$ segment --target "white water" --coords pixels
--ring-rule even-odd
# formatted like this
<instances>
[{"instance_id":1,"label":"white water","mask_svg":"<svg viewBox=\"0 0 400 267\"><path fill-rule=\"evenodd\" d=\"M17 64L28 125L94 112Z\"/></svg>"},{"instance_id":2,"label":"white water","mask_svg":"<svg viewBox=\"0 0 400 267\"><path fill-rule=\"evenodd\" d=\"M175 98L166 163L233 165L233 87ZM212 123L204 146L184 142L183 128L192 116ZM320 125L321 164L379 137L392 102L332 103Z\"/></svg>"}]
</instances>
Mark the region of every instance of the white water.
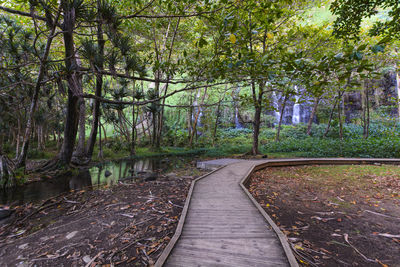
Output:
<instances>
[{"instance_id":1,"label":"white water","mask_svg":"<svg viewBox=\"0 0 400 267\"><path fill-rule=\"evenodd\" d=\"M293 107L292 124L296 124L300 123L300 104L298 103L299 101L298 88L297 86L293 87L295 88L296 94L295 99L295 103Z\"/></svg>"},{"instance_id":2,"label":"white water","mask_svg":"<svg viewBox=\"0 0 400 267\"><path fill-rule=\"evenodd\" d=\"M239 119L239 114L238 107L235 107L235 127L236 129L240 129L243 128L243 127L240 122Z\"/></svg>"}]
</instances>

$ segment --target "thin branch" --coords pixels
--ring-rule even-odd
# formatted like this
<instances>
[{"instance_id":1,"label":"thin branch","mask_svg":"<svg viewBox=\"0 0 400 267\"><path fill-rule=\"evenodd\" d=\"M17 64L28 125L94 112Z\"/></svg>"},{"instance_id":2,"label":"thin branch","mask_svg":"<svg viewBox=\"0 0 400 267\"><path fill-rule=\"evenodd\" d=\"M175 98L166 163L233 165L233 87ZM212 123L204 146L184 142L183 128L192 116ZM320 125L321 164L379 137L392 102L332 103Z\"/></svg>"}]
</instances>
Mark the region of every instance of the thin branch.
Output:
<instances>
[{"instance_id":1,"label":"thin branch","mask_svg":"<svg viewBox=\"0 0 400 267\"><path fill-rule=\"evenodd\" d=\"M131 101L123 101L107 99L93 95L94 94L77 94L76 96L84 98L96 99L97 100L104 103L122 105L145 105L151 103L156 102L164 98L170 97L171 96L177 93L196 89L226 84L231 82L220 82L222 83L217 83L210 85L211 84L206 85L202 85L190 87L186 87L178 90L176 90L165 95L154 99L142 101L133 102Z\"/></svg>"},{"instance_id":2,"label":"thin branch","mask_svg":"<svg viewBox=\"0 0 400 267\"><path fill-rule=\"evenodd\" d=\"M0 10L2 10L9 13L27 17L34 18L45 22L49 21L44 17L33 14L30 14L30 13L17 10L9 8L2 6L0 6Z\"/></svg>"},{"instance_id":3,"label":"thin branch","mask_svg":"<svg viewBox=\"0 0 400 267\"><path fill-rule=\"evenodd\" d=\"M169 14L149 15L141 15L136 13L134 14L121 17L122 19L139 18L148 18L152 19L163 18L183 18L194 17L203 15L207 14L211 14L218 11L222 9L222 6L221 8L211 11L205 11L196 13L182 14Z\"/></svg>"}]
</instances>

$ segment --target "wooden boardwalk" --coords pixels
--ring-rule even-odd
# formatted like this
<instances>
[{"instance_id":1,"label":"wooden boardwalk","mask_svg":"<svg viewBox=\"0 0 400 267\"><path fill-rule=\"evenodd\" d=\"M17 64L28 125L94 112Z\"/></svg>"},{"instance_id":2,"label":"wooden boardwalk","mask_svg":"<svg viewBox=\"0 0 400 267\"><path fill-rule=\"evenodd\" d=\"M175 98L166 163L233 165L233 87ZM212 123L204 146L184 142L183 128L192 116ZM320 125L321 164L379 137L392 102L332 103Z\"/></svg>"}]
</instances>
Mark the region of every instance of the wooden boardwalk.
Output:
<instances>
[{"instance_id":1,"label":"wooden boardwalk","mask_svg":"<svg viewBox=\"0 0 400 267\"><path fill-rule=\"evenodd\" d=\"M241 180L249 172L256 162L252 161L244 161L227 166L198 181L194 189L182 233L164 266L251 266L290 266L281 244L275 233L264 218L241 188L239 184Z\"/></svg>"}]
</instances>

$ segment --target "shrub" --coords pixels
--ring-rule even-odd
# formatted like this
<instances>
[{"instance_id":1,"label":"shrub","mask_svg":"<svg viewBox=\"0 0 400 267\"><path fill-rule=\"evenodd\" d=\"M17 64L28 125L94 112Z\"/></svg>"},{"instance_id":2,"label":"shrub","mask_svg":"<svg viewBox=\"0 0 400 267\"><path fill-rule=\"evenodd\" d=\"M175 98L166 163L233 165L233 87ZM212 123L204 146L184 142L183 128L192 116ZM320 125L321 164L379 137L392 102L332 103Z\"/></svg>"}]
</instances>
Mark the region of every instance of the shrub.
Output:
<instances>
[{"instance_id":1,"label":"shrub","mask_svg":"<svg viewBox=\"0 0 400 267\"><path fill-rule=\"evenodd\" d=\"M400 137L389 138L347 139L342 140L329 138L330 139L313 138L309 137L309 138L299 140L291 138L280 142L270 142L263 147L266 152L298 152L298 156L311 157L363 157L368 158L370 157L385 158L400 157Z\"/></svg>"}]
</instances>

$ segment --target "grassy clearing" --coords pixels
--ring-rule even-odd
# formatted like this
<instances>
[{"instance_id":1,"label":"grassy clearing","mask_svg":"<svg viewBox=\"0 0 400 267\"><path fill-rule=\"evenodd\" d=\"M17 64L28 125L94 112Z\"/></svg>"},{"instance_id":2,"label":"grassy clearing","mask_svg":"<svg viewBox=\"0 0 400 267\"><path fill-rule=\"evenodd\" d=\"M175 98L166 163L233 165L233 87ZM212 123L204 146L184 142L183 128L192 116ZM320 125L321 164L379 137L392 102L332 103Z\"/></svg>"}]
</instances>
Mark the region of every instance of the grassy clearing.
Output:
<instances>
[{"instance_id":1,"label":"grassy clearing","mask_svg":"<svg viewBox=\"0 0 400 267\"><path fill-rule=\"evenodd\" d=\"M276 178L287 180L294 177L314 190L318 190L327 191L331 190L352 191L362 191L367 194L384 194L383 189L388 195L398 196L399 192L390 187L394 186L400 186L400 166L394 165L383 165L379 166L373 165L329 165L325 166L309 166L282 168L272 168L268 174Z\"/></svg>"}]
</instances>

